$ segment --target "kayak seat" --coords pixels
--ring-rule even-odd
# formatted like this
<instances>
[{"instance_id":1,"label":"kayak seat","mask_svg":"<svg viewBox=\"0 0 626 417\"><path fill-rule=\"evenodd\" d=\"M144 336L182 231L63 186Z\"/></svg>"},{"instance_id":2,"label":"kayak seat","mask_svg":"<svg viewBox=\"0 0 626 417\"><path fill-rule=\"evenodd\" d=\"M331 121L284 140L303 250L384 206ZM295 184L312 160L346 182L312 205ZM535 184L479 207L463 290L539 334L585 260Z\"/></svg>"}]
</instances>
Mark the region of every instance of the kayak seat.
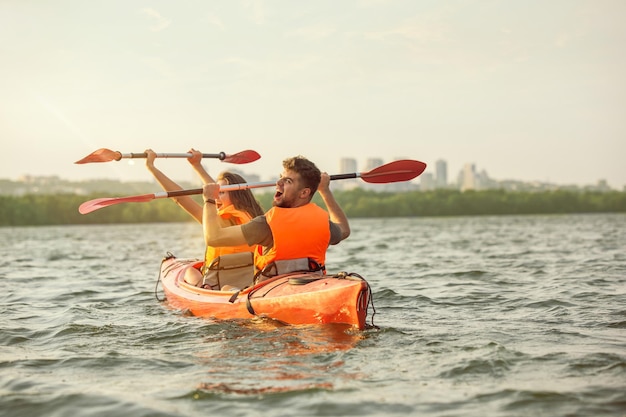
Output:
<instances>
[{"instance_id":1,"label":"kayak seat","mask_svg":"<svg viewBox=\"0 0 626 417\"><path fill-rule=\"evenodd\" d=\"M212 260L210 264L205 269L202 285L204 287L219 290L224 286L240 288L244 288L253 284L254 276L254 262L253 253L249 252L238 253L222 255Z\"/></svg>"},{"instance_id":2,"label":"kayak seat","mask_svg":"<svg viewBox=\"0 0 626 417\"><path fill-rule=\"evenodd\" d=\"M300 272L313 272L321 276L325 274L325 267L311 258L296 258L298 259L277 260L270 263L264 267L262 271L257 271L255 278L255 284L278 275Z\"/></svg>"}]
</instances>

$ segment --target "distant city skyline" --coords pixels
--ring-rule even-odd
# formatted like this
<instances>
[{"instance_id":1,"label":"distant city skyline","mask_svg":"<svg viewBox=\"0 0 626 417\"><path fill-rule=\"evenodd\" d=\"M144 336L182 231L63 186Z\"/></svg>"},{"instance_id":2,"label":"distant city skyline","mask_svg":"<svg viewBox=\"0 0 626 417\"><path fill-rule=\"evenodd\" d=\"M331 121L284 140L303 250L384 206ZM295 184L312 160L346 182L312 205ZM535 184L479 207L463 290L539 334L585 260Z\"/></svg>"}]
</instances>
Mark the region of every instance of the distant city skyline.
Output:
<instances>
[{"instance_id":1,"label":"distant city skyline","mask_svg":"<svg viewBox=\"0 0 626 417\"><path fill-rule=\"evenodd\" d=\"M503 189L509 191L548 191L562 189L573 191L597 191L604 192L613 190L626 192L626 187L619 189L610 186L606 180L601 179L593 183L583 184L559 184L537 181L527 181L512 179L499 179L490 177L485 169L480 169L473 163L466 163L456 176L450 176L445 159L438 159L435 163L435 169L427 170L411 181L392 183L372 184L360 179L345 179L336 181L332 185L335 190L348 190L356 188L382 192L428 191L443 189L464 191L473 190ZM84 179L76 181L58 176L24 176L17 181L3 184L1 192L18 195L33 192L39 193L68 192L87 194L93 183L98 183L98 179ZM355 158L340 158L339 169L332 173L342 173L365 172L390 162L377 157L365 158L363 169L358 169L359 163ZM263 178L258 174L241 170L242 167L251 165L234 165L228 170L241 174L248 183L265 182L276 178ZM184 187L195 188L201 185L201 181L191 167L187 167L189 179L172 178ZM137 183L154 184L154 193L161 188L152 176L146 179L129 181L135 187ZM116 188L124 185L124 181L102 178L101 180ZM116 186L110 182L120 181ZM263 192L264 188L255 191Z\"/></svg>"},{"instance_id":2,"label":"distant city skyline","mask_svg":"<svg viewBox=\"0 0 626 417\"><path fill-rule=\"evenodd\" d=\"M558 184L540 180L528 181L512 178L492 178L484 167L479 170L475 163L465 163L456 175L449 175L447 161L439 157L434 164L428 165L426 170L418 177L410 182L414 184L419 184L419 188L423 190L430 190L438 188L457 188L462 191L469 190L475 190L498 187L513 188L513 183L524 183L542 185L592 187L600 189L621 189L610 186L606 180L601 178L585 184ZM358 161L354 158L341 158L339 162L339 173L344 173L368 171L391 161L386 161L381 158L366 158L363 171L358 170ZM505 186L506 182L511 184Z\"/></svg>"},{"instance_id":3,"label":"distant city skyline","mask_svg":"<svg viewBox=\"0 0 626 417\"><path fill-rule=\"evenodd\" d=\"M368 184L358 179L337 181L333 186L338 189L347 189L358 187L385 190L405 191L410 189L431 190L439 188L448 188L464 190L495 188L503 188L516 189L523 183L529 186L533 185L538 188L563 187L575 187L605 190L611 189L622 191L626 191L626 185L622 188L612 186L606 180L601 178L581 184L567 183L562 184L538 180L527 181L514 178L494 178L489 175L486 168L470 162L464 164L456 174L449 172L447 160L440 158L433 163L427 165L427 169L418 177L406 183L388 184ZM368 157L360 161L355 158L343 157L337 161L337 170L328 173L335 174L367 172L375 168L398 159L408 159L400 157L388 160L378 157ZM176 176L171 172L165 173L176 181L188 183L201 183L196 173L184 160L163 159L157 162L175 164L179 169L175 170ZM239 173L250 183L274 180L279 176L264 176L254 172L254 163L241 165L220 165L220 171L227 170ZM216 175L216 171L206 166L210 164L215 167L218 162L204 159L203 164L212 175ZM140 181L153 182L154 178L150 175L144 174L144 178L127 181ZM56 175L33 176L34 177L57 177L62 180L76 180ZM130 161L134 164L145 164L144 158ZM25 175L13 179L22 180L31 176ZM181 166L187 175L179 175ZM119 162L108 162L108 164L114 164ZM93 178L83 178L89 180Z\"/></svg>"}]
</instances>

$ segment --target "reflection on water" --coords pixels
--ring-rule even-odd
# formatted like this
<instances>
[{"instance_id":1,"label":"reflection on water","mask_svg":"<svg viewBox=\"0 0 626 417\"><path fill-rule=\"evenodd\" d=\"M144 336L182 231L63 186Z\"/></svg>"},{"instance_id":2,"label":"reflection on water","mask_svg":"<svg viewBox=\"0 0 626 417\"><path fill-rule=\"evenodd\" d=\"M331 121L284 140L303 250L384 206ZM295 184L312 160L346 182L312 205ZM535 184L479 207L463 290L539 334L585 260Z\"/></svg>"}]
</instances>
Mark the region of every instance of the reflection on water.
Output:
<instances>
[{"instance_id":1,"label":"reflection on water","mask_svg":"<svg viewBox=\"0 0 626 417\"><path fill-rule=\"evenodd\" d=\"M242 394L251 395L317 389L332 390L334 386L333 382L329 382L329 374L337 374L339 378L351 378L357 375L350 375L343 370L344 361L343 354L356 347L358 343L367 337L367 333L354 330L349 326L341 325L307 326L287 326L271 319L257 318L253 320L237 322L238 328L232 327L206 339L206 350L199 352L202 366L207 366L207 379L199 384L198 389L205 392ZM238 378L232 379L235 374Z\"/></svg>"}]
</instances>

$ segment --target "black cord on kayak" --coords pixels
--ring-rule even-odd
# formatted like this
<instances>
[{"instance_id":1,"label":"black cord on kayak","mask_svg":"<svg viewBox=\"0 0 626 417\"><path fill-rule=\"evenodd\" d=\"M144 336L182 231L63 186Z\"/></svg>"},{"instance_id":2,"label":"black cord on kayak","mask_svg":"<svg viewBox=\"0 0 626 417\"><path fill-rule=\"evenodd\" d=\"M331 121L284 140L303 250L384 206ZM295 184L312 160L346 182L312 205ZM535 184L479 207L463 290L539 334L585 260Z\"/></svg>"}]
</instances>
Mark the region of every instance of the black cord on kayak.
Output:
<instances>
[{"instance_id":1,"label":"black cord on kayak","mask_svg":"<svg viewBox=\"0 0 626 417\"><path fill-rule=\"evenodd\" d=\"M372 312L371 319L371 323L365 322L366 328L372 329L379 329L379 327L374 324L374 318L376 311L374 304L373 297L373 293L370 285L368 281L359 274L352 272L348 273L344 272L341 272L337 275L341 278L350 279L353 277L355 277L360 280L364 281L367 287L367 294L368 300L366 308L367 309L366 314L366 322L369 311L369 307L371 304Z\"/></svg>"},{"instance_id":2,"label":"black cord on kayak","mask_svg":"<svg viewBox=\"0 0 626 417\"><path fill-rule=\"evenodd\" d=\"M160 299L158 295L158 290L159 284L161 280L160 271L159 272L157 276L157 279L155 287L155 299L156 297L157 301L162 302L166 300L166 298Z\"/></svg>"},{"instance_id":3,"label":"black cord on kayak","mask_svg":"<svg viewBox=\"0 0 626 417\"><path fill-rule=\"evenodd\" d=\"M161 270L162 268L160 266L155 287L155 297L157 301L162 302L166 300L166 296L162 299L159 298L158 294L158 290L159 284L161 281ZM162 261L161 266L164 261L175 257L172 253L168 251Z\"/></svg>"},{"instance_id":4,"label":"black cord on kayak","mask_svg":"<svg viewBox=\"0 0 626 417\"><path fill-rule=\"evenodd\" d=\"M366 322L366 326L370 328L379 329L379 327L374 324L374 317L376 313L376 310L374 306L373 295L373 293L369 284L367 281L365 281L368 289L369 303L371 305L372 309L371 324L368 325Z\"/></svg>"}]
</instances>

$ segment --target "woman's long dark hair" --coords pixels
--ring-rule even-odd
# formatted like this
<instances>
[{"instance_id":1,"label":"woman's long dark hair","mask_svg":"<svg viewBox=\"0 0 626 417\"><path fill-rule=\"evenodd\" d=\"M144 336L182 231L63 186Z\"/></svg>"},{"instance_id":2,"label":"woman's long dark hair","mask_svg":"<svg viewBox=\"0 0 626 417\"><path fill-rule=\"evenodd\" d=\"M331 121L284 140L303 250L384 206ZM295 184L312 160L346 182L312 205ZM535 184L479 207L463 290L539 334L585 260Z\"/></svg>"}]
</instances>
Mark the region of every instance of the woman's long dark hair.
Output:
<instances>
[{"instance_id":1,"label":"woman's long dark hair","mask_svg":"<svg viewBox=\"0 0 626 417\"><path fill-rule=\"evenodd\" d=\"M231 201L236 209L244 211L248 213L253 218L264 214L264 211L249 188L244 190L229 191L230 195ZM228 171L224 171L218 175L217 180L222 180L229 184L235 184L246 183L245 179L240 175Z\"/></svg>"}]
</instances>

